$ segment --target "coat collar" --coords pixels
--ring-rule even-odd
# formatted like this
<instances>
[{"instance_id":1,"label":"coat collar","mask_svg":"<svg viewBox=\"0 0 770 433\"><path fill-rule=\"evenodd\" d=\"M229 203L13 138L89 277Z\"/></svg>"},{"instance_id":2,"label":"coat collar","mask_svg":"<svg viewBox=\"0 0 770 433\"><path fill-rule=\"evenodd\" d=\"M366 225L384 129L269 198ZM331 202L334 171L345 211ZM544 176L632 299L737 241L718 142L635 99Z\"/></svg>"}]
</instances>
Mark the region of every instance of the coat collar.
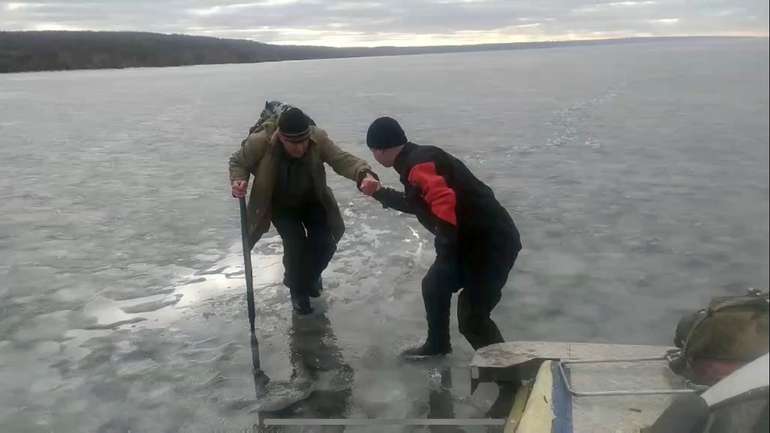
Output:
<instances>
[{"instance_id":1,"label":"coat collar","mask_svg":"<svg viewBox=\"0 0 770 433\"><path fill-rule=\"evenodd\" d=\"M402 176L409 175L403 172L407 169L406 165L408 160L408 156L417 146L415 143L407 142L401 151L397 156L394 162L393 168Z\"/></svg>"}]
</instances>

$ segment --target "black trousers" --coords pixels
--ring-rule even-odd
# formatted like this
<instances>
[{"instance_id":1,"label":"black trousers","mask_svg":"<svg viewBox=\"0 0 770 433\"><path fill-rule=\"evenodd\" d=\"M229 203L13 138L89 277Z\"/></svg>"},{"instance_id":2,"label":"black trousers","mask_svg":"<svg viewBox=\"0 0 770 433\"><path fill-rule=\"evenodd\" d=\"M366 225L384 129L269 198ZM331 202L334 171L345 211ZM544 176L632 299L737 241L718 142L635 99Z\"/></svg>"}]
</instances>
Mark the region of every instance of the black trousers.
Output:
<instances>
[{"instance_id":1,"label":"black trousers","mask_svg":"<svg viewBox=\"0 0 770 433\"><path fill-rule=\"evenodd\" d=\"M320 204L313 204L295 208L274 208L272 214L272 222L282 239L284 248L283 261L285 271L284 282L290 289L293 296L308 296L310 289L318 280L332 258L337 246L327 222L326 209Z\"/></svg>"},{"instance_id":2,"label":"black trousers","mask_svg":"<svg viewBox=\"0 0 770 433\"><path fill-rule=\"evenodd\" d=\"M502 334L490 316L492 311L501 299L502 291L521 247L518 239L501 232L498 236L481 236L461 246L459 263L450 263L446 257L438 257L427 273L422 282L422 291L428 325L428 344L440 347L449 344L449 319L452 294L462 289L459 295L457 312L460 332L468 341L475 350L488 345L503 342Z\"/></svg>"}]
</instances>

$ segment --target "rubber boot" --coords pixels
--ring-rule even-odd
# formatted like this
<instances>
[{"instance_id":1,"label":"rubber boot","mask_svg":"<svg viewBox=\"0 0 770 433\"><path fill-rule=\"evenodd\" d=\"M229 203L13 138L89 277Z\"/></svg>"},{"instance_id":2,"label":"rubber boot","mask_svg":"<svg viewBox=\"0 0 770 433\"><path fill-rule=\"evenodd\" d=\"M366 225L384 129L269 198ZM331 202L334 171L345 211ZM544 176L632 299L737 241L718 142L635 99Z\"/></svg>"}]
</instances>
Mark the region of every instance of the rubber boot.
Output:
<instances>
[{"instance_id":1,"label":"rubber boot","mask_svg":"<svg viewBox=\"0 0 770 433\"><path fill-rule=\"evenodd\" d=\"M323 290L323 283L321 277L319 277L309 290L309 296L313 298L317 298L320 297Z\"/></svg>"},{"instance_id":2,"label":"rubber boot","mask_svg":"<svg viewBox=\"0 0 770 433\"><path fill-rule=\"evenodd\" d=\"M452 352L451 344L448 342L444 344L434 344L427 341L422 345L414 347L404 350L401 354L401 358L410 361L414 361L421 360L433 357L443 356Z\"/></svg>"},{"instance_id":3,"label":"rubber boot","mask_svg":"<svg viewBox=\"0 0 770 433\"><path fill-rule=\"evenodd\" d=\"M297 293L294 289L290 289L290 293L292 305L295 312L300 315L307 315L312 313L313 309L310 303L309 295Z\"/></svg>"}]
</instances>

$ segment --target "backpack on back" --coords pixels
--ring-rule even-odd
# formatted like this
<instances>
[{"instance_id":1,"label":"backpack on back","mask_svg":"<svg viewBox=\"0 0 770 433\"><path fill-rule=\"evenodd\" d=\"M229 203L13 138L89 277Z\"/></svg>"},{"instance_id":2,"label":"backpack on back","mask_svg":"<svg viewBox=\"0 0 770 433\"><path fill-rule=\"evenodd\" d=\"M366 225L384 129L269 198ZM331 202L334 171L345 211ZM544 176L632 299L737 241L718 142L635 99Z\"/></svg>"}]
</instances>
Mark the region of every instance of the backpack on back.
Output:
<instances>
[{"instance_id":1,"label":"backpack on back","mask_svg":"<svg viewBox=\"0 0 770 433\"><path fill-rule=\"evenodd\" d=\"M243 145L250 134L264 130L267 130L271 133L278 128L278 120L281 114L295 106L293 106L279 101L266 101L263 109L260 114L260 116L254 125L250 128L246 139L244 139L242 143ZM306 115L311 125L315 126L315 122L310 117Z\"/></svg>"}]
</instances>

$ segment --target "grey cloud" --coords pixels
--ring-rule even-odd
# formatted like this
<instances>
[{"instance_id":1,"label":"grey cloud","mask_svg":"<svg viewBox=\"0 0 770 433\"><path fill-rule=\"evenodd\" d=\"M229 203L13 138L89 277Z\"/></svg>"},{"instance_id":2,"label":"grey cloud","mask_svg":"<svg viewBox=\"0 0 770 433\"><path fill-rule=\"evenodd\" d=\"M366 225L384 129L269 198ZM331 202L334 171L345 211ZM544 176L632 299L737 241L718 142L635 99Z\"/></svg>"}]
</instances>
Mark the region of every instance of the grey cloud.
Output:
<instances>
[{"instance_id":1,"label":"grey cloud","mask_svg":"<svg viewBox=\"0 0 770 433\"><path fill-rule=\"evenodd\" d=\"M577 0L395 0L334 1L306 0L55 0L0 1L0 30L31 30L44 28L153 31L255 39L265 41L315 43L330 39L346 45L387 43L395 37L409 43L408 35L445 35L449 44L455 35L464 35L486 35L504 42L520 39L540 40L564 37L585 37L651 35L720 34L768 34L768 0L613 0L599 1Z\"/></svg>"}]
</instances>

